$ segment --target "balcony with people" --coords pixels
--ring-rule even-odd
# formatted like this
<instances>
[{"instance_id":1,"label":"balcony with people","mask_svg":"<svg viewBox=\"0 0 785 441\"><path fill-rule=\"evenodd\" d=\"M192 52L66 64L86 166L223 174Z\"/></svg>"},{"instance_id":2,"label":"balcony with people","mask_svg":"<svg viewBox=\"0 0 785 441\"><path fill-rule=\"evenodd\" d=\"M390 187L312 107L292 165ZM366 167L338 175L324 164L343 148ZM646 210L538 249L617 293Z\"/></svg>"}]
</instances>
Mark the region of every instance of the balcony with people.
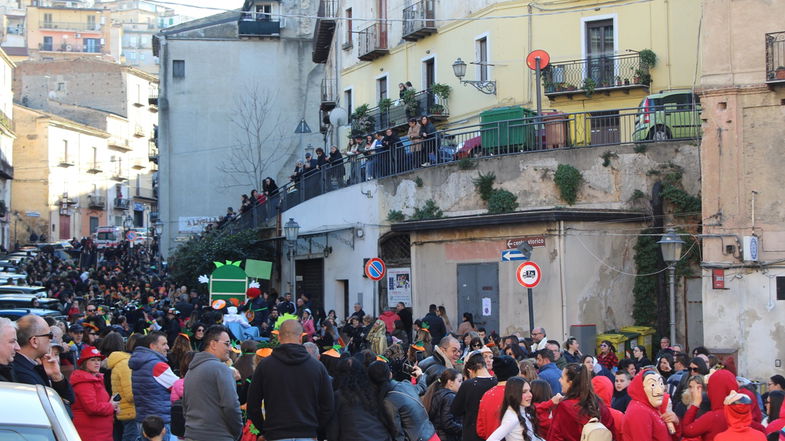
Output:
<instances>
[{"instance_id":1,"label":"balcony with people","mask_svg":"<svg viewBox=\"0 0 785 441\"><path fill-rule=\"evenodd\" d=\"M399 98L395 100L388 98L384 98L375 106L362 105L355 108L351 116L352 133L373 133L387 130L388 128L397 129L404 128L408 123L409 119L425 115L437 122L446 120L449 116L449 103L450 87L446 85L435 83L428 90L416 91L409 82L399 84Z\"/></svg>"}]
</instances>

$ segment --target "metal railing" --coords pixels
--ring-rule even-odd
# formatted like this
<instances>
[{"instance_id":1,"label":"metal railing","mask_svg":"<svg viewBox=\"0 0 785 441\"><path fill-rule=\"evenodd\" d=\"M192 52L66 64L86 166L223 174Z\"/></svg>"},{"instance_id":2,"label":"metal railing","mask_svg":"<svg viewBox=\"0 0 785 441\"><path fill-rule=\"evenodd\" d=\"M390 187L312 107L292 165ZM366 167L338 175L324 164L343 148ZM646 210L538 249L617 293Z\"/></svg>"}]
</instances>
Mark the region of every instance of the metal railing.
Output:
<instances>
[{"instance_id":1,"label":"metal railing","mask_svg":"<svg viewBox=\"0 0 785 441\"><path fill-rule=\"evenodd\" d=\"M94 195L90 194L92 195L88 195L88 207L91 208L101 209L105 209L106 204L106 200L105 196L98 195Z\"/></svg>"},{"instance_id":2,"label":"metal railing","mask_svg":"<svg viewBox=\"0 0 785 441\"><path fill-rule=\"evenodd\" d=\"M100 53L103 47L99 44L91 45L79 45L64 43L58 46L54 46L53 44L39 43L39 50L45 51L56 52L88 53Z\"/></svg>"},{"instance_id":3,"label":"metal railing","mask_svg":"<svg viewBox=\"0 0 785 441\"><path fill-rule=\"evenodd\" d=\"M543 81L545 95L555 95L561 93L571 93L582 92L591 94L596 90L608 90L618 88L643 87L648 86L651 81L648 67L642 63L639 54L611 56L603 56L584 59L560 62L553 62L544 70Z\"/></svg>"},{"instance_id":4,"label":"metal railing","mask_svg":"<svg viewBox=\"0 0 785 441\"><path fill-rule=\"evenodd\" d=\"M388 28L387 24L379 23L375 23L358 32L357 36L358 44L358 58L362 60L371 60L379 56L388 51Z\"/></svg>"},{"instance_id":5,"label":"metal railing","mask_svg":"<svg viewBox=\"0 0 785 441\"><path fill-rule=\"evenodd\" d=\"M765 35L766 47L766 82L785 82L785 32L777 32L775 33L768 33Z\"/></svg>"},{"instance_id":6,"label":"metal railing","mask_svg":"<svg viewBox=\"0 0 785 441\"><path fill-rule=\"evenodd\" d=\"M79 31L98 31L101 29L101 25L99 23L81 22L73 22L51 21L39 21L39 29L61 29Z\"/></svg>"},{"instance_id":7,"label":"metal railing","mask_svg":"<svg viewBox=\"0 0 785 441\"><path fill-rule=\"evenodd\" d=\"M130 199L124 198L115 198L114 201L114 208L119 209L126 210L129 208L130 204Z\"/></svg>"},{"instance_id":8,"label":"metal railing","mask_svg":"<svg viewBox=\"0 0 785 441\"><path fill-rule=\"evenodd\" d=\"M278 14L250 11L243 11L238 26L238 34L247 36L262 35L276 35L280 34L280 29L285 27L285 17Z\"/></svg>"},{"instance_id":9,"label":"metal railing","mask_svg":"<svg viewBox=\"0 0 785 441\"><path fill-rule=\"evenodd\" d=\"M435 15L434 0L420 0L403 9L403 23L402 34L404 39L416 39L431 33L435 30Z\"/></svg>"},{"instance_id":10,"label":"metal railing","mask_svg":"<svg viewBox=\"0 0 785 441\"><path fill-rule=\"evenodd\" d=\"M336 80L331 78L326 78L322 80L321 89L321 103L336 103L338 96L338 85Z\"/></svg>"},{"instance_id":11,"label":"metal railing","mask_svg":"<svg viewBox=\"0 0 785 441\"><path fill-rule=\"evenodd\" d=\"M280 187L277 192L269 196L264 204L258 204L221 227L221 231L234 232L263 225L276 219L277 214L315 197L341 188L370 180L408 173L420 168L446 165L465 158L507 155L530 154L555 149L583 148L636 143L648 143L664 141L697 141L701 135L700 105L666 105L646 108L628 108L605 111L566 113L554 113L512 120L489 122L440 131L425 140L410 140L405 137L390 148L357 152L321 168L295 176L292 181Z\"/></svg>"},{"instance_id":12,"label":"metal railing","mask_svg":"<svg viewBox=\"0 0 785 441\"><path fill-rule=\"evenodd\" d=\"M382 108L378 106L369 108L364 115L352 114L351 126L353 133L372 133L406 125L409 118L425 115L433 117L445 118L449 116L448 100L439 96L428 90L416 92L413 100L409 102L399 99L392 102L389 108Z\"/></svg>"}]
</instances>

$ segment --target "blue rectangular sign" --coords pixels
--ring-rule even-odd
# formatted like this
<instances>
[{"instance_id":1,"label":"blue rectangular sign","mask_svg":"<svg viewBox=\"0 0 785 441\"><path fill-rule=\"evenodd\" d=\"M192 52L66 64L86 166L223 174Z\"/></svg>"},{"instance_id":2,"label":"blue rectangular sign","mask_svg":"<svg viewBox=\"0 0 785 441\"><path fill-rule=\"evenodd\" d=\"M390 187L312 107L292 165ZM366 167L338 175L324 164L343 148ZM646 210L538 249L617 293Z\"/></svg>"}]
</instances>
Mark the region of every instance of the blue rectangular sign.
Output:
<instances>
[{"instance_id":1,"label":"blue rectangular sign","mask_svg":"<svg viewBox=\"0 0 785 441\"><path fill-rule=\"evenodd\" d=\"M509 261L522 260L526 260L522 252L513 249L511 250L501 250L501 261Z\"/></svg>"}]
</instances>

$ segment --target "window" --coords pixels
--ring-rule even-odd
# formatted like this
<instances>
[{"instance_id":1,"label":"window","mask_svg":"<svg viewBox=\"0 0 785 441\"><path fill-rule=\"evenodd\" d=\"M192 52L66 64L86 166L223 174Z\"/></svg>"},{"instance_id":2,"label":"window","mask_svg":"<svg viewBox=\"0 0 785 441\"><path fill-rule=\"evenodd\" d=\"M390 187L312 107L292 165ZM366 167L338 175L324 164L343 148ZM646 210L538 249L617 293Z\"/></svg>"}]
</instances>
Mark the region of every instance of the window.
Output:
<instances>
[{"instance_id":1,"label":"window","mask_svg":"<svg viewBox=\"0 0 785 441\"><path fill-rule=\"evenodd\" d=\"M53 37L49 36L44 36L43 39L43 43L41 49L45 51L52 51L53 49Z\"/></svg>"},{"instance_id":2,"label":"window","mask_svg":"<svg viewBox=\"0 0 785 441\"><path fill-rule=\"evenodd\" d=\"M90 30L95 30L97 29L96 24L96 19L95 15L90 15L88 16L87 17L87 29Z\"/></svg>"},{"instance_id":3,"label":"window","mask_svg":"<svg viewBox=\"0 0 785 441\"><path fill-rule=\"evenodd\" d=\"M488 44L487 37L482 37L476 40L475 39L476 51L476 59L478 63L478 80L483 81L489 81L488 50Z\"/></svg>"},{"instance_id":4,"label":"window","mask_svg":"<svg viewBox=\"0 0 785 441\"><path fill-rule=\"evenodd\" d=\"M96 38L84 38L84 51L91 53L99 53L101 49L101 40Z\"/></svg>"},{"instance_id":5,"label":"window","mask_svg":"<svg viewBox=\"0 0 785 441\"><path fill-rule=\"evenodd\" d=\"M346 29L345 42L344 47L351 47L353 43L352 24L352 8L347 8L345 12L346 21L345 22Z\"/></svg>"},{"instance_id":6,"label":"window","mask_svg":"<svg viewBox=\"0 0 785 441\"><path fill-rule=\"evenodd\" d=\"M353 109L352 90L347 88L344 92L344 99L348 115L350 115L353 113Z\"/></svg>"},{"instance_id":7,"label":"window","mask_svg":"<svg viewBox=\"0 0 785 441\"><path fill-rule=\"evenodd\" d=\"M184 78L185 76L185 61L183 60L173 60L173 77L176 78Z\"/></svg>"},{"instance_id":8,"label":"window","mask_svg":"<svg viewBox=\"0 0 785 441\"><path fill-rule=\"evenodd\" d=\"M423 61L423 66L422 64L423 72L423 89L428 90L436 81L435 59L432 57Z\"/></svg>"},{"instance_id":9,"label":"window","mask_svg":"<svg viewBox=\"0 0 785 441\"><path fill-rule=\"evenodd\" d=\"M57 91L64 91L65 89L65 83L63 82L58 82L57 85Z\"/></svg>"},{"instance_id":10,"label":"window","mask_svg":"<svg viewBox=\"0 0 785 441\"><path fill-rule=\"evenodd\" d=\"M613 19L586 22L586 45L587 65L589 77L595 82L598 87L604 83L611 84L614 78L614 64L612 58L614 54L614 38Z\"/></svg>"},{"instance_id":11,"label":"window","mask_svg":"<svg viewBox=\"0 0 785 441\"><path fill-rule=\"evenodd\" d=\"M44 16L44 27L47 28L51 28L52 24L52 14L50 13L45 13Z\"/></svg>"},{"instance_id":12,"label":"window","mask_svg":"<svg viewBox=\"0 0 785 441\"><path fill-rule=\"evenodd\" d=\"M387 84L387 77L386 75L376 80L377 84L377 102L388 97Z\"/></svg>"},{"instance_id":13,"label":"window","mask_svg":"<svg viewBox=\"0 0 785 441\"><path fill-rule=\"evenodd\" d=\"M271 17L272 11L272 4L258 4L255 8L256 13L254 18L258 21L269 21L273 18Z\"/></svg>"}]
</instances>

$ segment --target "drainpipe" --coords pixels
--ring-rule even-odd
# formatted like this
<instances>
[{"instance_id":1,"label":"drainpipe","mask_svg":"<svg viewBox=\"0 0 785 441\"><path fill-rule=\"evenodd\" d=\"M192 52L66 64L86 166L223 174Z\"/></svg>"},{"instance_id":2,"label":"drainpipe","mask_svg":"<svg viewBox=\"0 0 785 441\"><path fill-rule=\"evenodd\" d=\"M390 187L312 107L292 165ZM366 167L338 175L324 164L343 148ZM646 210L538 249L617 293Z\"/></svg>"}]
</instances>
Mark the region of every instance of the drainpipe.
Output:
<instances>
[{"instance_id":1,"label":"drainpipe","mask_svg":"<svg viewBox=\"0 0 785 441\"><path fill-rule=\"evenodd\" d=\"M528 42L528 48L526 54L532 51L533 45L533 18L532 16L533 12L533 8L531 2L527 6L528 18L527 16L528 24L528 34L527 38ZM529 107L532 101L531 97L533 93L532 90L531 74L525 66L523 69L524 72L528 73L528 75L524 75L524 90L528 89L528 103ZM524 57L525 60L525 54Z\"/></svg>"},{"instance_id":2,"label":"drainpipe","mask_svg":"<svg viewBox=\"0 0 785 441\"><path fill-rule=\"evenodd\" d=\"M564 221L559 221L558 237L559 259L559 268L561 306L562 326L562 339L566 339L568 335L567 322L567 313L566 282L565 273L566 269L565 256L566 241L565 236Z\"/></svg>"}]
</instances>

